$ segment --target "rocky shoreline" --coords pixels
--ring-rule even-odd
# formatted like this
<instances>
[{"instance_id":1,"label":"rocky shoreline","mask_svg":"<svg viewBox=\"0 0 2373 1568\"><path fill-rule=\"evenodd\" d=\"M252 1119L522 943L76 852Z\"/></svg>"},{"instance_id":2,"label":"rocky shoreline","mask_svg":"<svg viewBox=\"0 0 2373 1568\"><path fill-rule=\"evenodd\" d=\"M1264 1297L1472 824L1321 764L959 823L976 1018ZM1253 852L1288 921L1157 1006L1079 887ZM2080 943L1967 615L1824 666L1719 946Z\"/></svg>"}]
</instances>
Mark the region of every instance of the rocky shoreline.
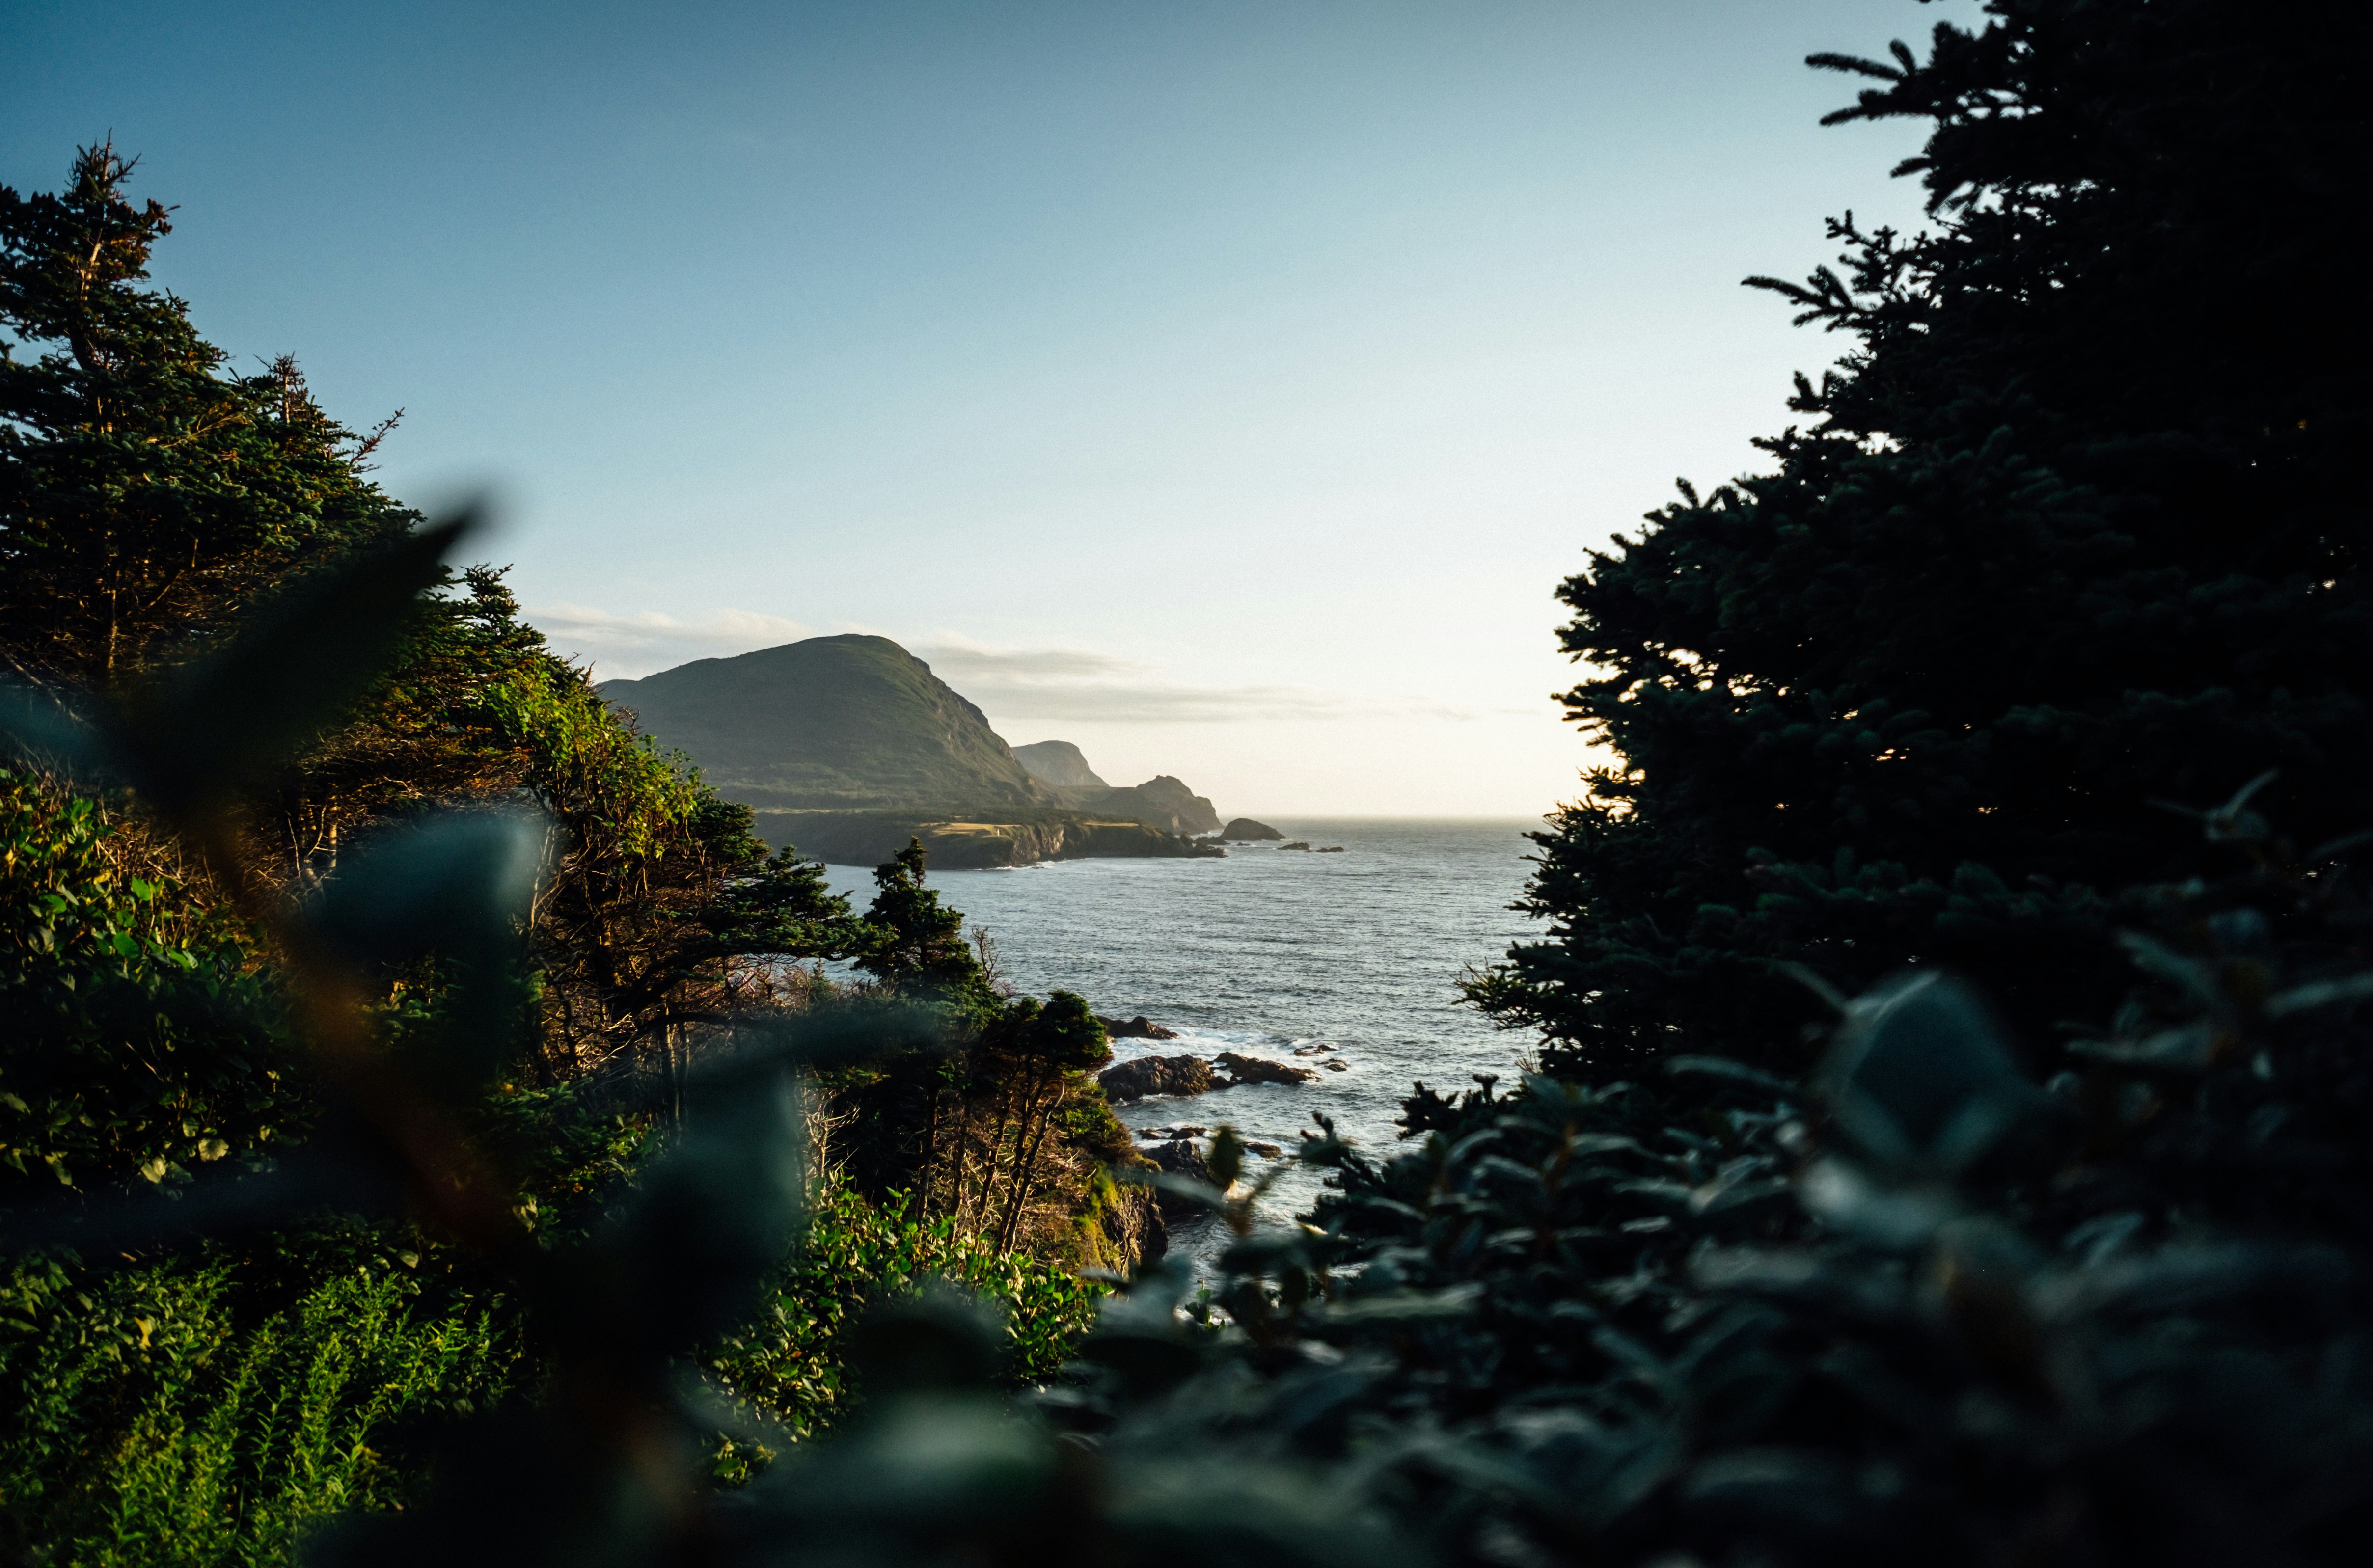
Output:
<instances>
[{"instance_id":1,"label":"rocky shoreline","mask_svg":"<svg viewBox=\"0 0 2373 1568\"><path fill-rule=\"evenodd\" d=\"M811 810L755 805L755 829L771 845L793 844L802 855L837 864L870 866L884 861L903 848L910 837L922 840L933 870L1000 869L1052 860L1090 858L1218 858L1226 854L1222 847L1132 821L1105 821L1061 812L1035 812L1025 822L925 817L914 813Z\"/></svg>"}]
</instances>

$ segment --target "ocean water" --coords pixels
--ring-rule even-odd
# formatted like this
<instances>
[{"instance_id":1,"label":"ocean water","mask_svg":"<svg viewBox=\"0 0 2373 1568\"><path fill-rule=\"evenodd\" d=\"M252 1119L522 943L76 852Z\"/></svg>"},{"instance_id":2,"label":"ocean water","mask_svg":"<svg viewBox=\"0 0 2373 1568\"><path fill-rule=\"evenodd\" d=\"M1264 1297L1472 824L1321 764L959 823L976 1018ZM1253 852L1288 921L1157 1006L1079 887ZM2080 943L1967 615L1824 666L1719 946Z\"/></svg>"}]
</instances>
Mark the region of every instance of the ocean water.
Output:
<instances>
[{"instance_id":1,"label":"ocean water","mask_svg":"<svg viewBox=\"0 0 2373 1568\"><path fill-rule=\"evenodd\" d=\"M1008 978L1030 994L1073 989L1107 1017L1143 1015L1179 1033L1177 1040L1116 1039L1115 1058L1228 1051L1315 1068L1331 1059L1345 1065L1301 1086L1245 1086L1193 1097L1144 1099L1117 1107L1130 1128L1233 1125L1242 1136L1292 1147L1316 1110L1333 1117L1341 1135L1374 1151L1395 1146L1399 1102L1417 1080L1444 1090L1469 1087L1477 1072L1511 1078L1529 1036L1498 1031L1457 1000L1456 981L1467 968L1490 964L1536 925L1511 909L1529 873L1531 820L1279 819L1272 824L1293 839L1343 847L1340 855L1284 851L1272 845L1232 846L1222 860L1082 860L1007 870L931 873L943 900L989 933ZM1317 1174L1289 1170L1262 1206L1272 1219L1306 1210L1318 1192ZM832 883L863 906L873 885L867 869L833 866ZM1332 1047L1331 1051L1297 1058L1296 1047Z\"/></svg>"}]
</instances>

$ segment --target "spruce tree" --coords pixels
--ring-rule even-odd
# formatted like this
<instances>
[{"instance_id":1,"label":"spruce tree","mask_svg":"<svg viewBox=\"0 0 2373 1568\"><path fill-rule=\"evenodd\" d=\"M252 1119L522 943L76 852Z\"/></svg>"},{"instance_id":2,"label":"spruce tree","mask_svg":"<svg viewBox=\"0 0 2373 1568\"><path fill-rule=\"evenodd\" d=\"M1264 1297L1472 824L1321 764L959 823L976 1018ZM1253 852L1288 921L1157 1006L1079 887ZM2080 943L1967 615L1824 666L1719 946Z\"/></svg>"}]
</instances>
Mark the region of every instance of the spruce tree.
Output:
<instances>
[{"instance_id":1,"label":"spruce tree","mask_svg":"<svg viewBox=\"0 0 2373 1568\"><path fill-rule=\"evenodd\" d=\"M1791 407L1807 421L1762 442L1770 470L1664 508L1563 585L1565 649L1592 668L1564 702L1616 755L1547 831L1528 907L1552 924L1471 991L1502 1023L1540 1030L1549 1066L1596 1075L1671 1050L1728 1050L1793 1064L1813 998L1785 974L1793 963L1851 990L1909 961L1979 970L2033 1039L2068 1017L2098 1017L2124 983L2098 945L2069 940L2108 918L2095 889L2169 877L2191 861L2198 828L2153 802L2214 805L2263 771L2279 770L2253 803L2306 845L2373 824L2373 600L2366 578L2367 312L2367 16L2344 8L2215 0L1993 0L1981 30L1939 25L1924 60L1899 41L1888 59L1811 58L1874 83L1830 121L1915 116L1931 122L1924 150L1897 170L1923 180L1931 223L1912 236L1834 219L1842 264L1773 288L1851 347L1817 385L1800 375Z\"/></svg>"},{"instance_id":2,"label":"spruce tree","mask_svg":"<svg viewBox=\"0 0 2373 1568\"><path fill-rule=\"evenodd\" d=\"M124 191L134 162L104 143L79 150L62 193L26 195L0 185L0 657L24 674L113 686L217 635L291 571L364 542L388 537L417 521L363 477L359 462L375 437L357 438L321 411L292 360L284 357L246 375L228 371L223 352L198 335L182 299L146 285L153 246L170 230L170 209L154 201L136 205Z\"/></svg>"}]
</instances>

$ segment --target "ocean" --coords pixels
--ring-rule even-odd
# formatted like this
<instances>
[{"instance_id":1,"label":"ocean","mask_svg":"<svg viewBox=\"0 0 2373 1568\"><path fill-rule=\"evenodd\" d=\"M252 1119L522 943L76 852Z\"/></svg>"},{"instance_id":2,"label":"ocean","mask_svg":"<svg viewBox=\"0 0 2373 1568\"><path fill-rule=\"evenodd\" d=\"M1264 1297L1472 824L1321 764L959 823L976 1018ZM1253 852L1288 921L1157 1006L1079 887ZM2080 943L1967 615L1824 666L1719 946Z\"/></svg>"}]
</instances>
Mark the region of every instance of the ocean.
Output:
<instances>
[{"instance_id":1,"label":"ocean","mask_svg":"<svg viewBox=\"0 0 2373 1568\"><path fill-rule=\"evenodd\" d=\"M1399 1102L1418 1080L1442 1090L1471 1088L1473 1074L1495 1072L1510 1082L1530 1036L1499 1031L1456 999L1461 973L1491 963L1538 927L1511 908L1528 877L1531 820L1277 819L1272 824L1292 839L1341 848L1341 854L1281 850L1273 845L1232 845L1225 860L1078 860L1015 869L929 873L943 900L989 934L1008 979L1028 993L1072 989L1109 1018L1141 1014L1179 1033L1176 1040L1115 1039L1115 1058L1228 1051L1311 1067L1343 1062L1305 1085L1241 1087L1189 1098L1149 1098L1116 1107L1131 1129L1231 1124L1241 1136L1292 1148L1316 1111L1333 1117L1341 1135L1374 1152L1395 1148ZM1261 1207L1271 1220L1306 1211L1319 1190L1318 1172L1288 1171ZM863 907L873 887L867 869L832 866L831 882ZM1322 1045L1333 1050L1297 1058L1295 1048ZM1191 1251L1203 1251L1206 1237L1181 1236Z\"/></svg>"}]
</instances>

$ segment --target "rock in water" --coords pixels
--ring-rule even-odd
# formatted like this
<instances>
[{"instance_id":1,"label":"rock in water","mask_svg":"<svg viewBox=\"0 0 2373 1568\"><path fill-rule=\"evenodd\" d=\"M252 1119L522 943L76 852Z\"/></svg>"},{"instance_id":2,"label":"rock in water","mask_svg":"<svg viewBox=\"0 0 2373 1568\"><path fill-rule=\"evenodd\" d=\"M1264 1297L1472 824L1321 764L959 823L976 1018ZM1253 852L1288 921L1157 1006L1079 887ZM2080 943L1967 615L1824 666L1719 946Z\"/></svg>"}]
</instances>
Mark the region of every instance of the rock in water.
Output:
<instances>
[{"instance_id":1,"label":"rock in water","mask_svg":"<svg viewBox=\"0 0 2373 1568\"><path fill-rule=\"evenodd\" d=\"M1212 1179L1204 1152L1197 1141L1187 1139L1180 1139L1172 1141L1151 1145L1141 1152L1160 1168L1170 1173L1209 1182Z\"/></svg>"},{"instance_id":2,"label":"rock in water","mask_svg":"<svg viewBox=\"0 0 2373 1568\"><path fill-rule=\"evenodd\" d=\"M1279 830L1253 819L1239 817L1229 822L1221 832L1222 839L1228 841L1281 841L1285 837Z\"/></svg>"},{"instance_id":3,"label":"rock in water","mask_svg":"<svg viewBox=\"0 0 2373 1568\"><path fill-rule=\"evenodd\" d=\"M1215 1086L1210 1064L1189 1054L1171 1057L1145 1057L1116 1064L1098 1073L1098 1080L1111 1102L1121 1103L1155 1095L1191 1095L1204 1094Z\"/></svg>"},{"instance_id":4,"label":"rock in water","mask_svg":"<svg viewBox=\"0 0 2373 1568\"><path fill-rule=\"evenodd\" d=\"M1313 1071L1286 1064L1251 1058L1231 1052L1222 1052L1211 1064L1228 1072L1233 1084L1292 1084L1314 1081L1317 1075Z\"/></svg>"},{"instance_id":5,"label":"rock in water","mask_svg":"<svg viewBox=\"0 0 2373 1568\"><path fill-rule=\"evenodd\" d=\"M1216 1187L1202 1148L1193 1141L1184 1139L1152 1145L1140 1151L1159 1170ZM1166 1217L1192 1216L1201 1211L1192 1199L1156 1189L1156 1209Z\"/></svg>"},{"instance_id":6,"label":"rock in water","mask_svg":"<svg viewBox=\"0 0 2373 1568\"><path fill-rule=\"evenodd\" d=\"M1145 1015L1140 1014L1126 1021L1116 1020L1098 1015L1098 1022L1111 1038L1127 1038L1175 1039L1177 1032L1151 1023Z\"/></svg>"}]
</instances>

